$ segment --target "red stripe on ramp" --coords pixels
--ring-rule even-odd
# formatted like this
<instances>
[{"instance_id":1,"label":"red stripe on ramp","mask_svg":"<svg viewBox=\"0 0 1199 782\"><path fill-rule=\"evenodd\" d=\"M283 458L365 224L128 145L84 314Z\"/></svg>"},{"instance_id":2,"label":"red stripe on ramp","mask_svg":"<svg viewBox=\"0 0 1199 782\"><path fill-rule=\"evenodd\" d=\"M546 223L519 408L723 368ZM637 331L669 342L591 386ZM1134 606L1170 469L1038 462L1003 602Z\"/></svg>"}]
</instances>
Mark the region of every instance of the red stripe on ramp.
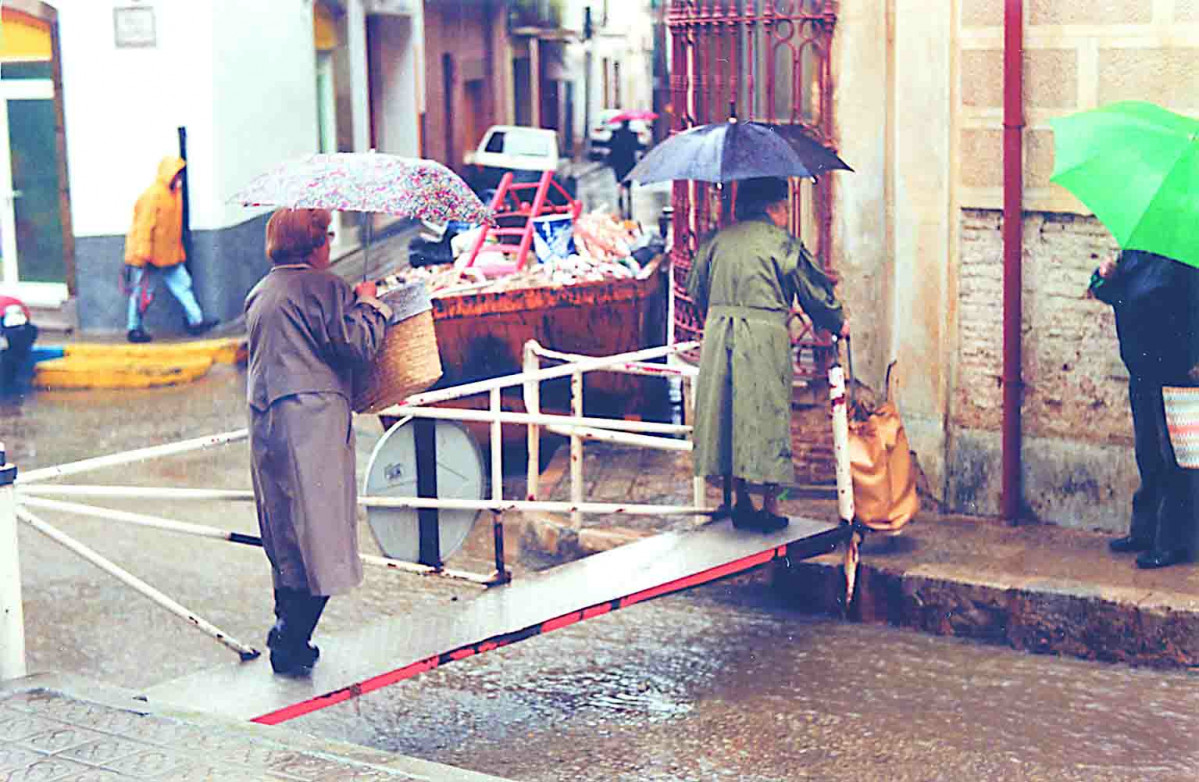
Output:
<instances>
[{"instance_id":1,"label":"red stripe on ramp","mask_svg":"<svg viewBox=\"0 0 1199 782\"><path fill-rule=\"evenodd\" d=\"M458 660L504 646L517 640L555 630L621 608L700 585L746 571L786 555L786 546L784 545L626 596L616 601L608 601L568 613L534 626L466 645L389 672L367 679L362 682L262 715L251 720L257 724L276 725L391 685L438 667L440 659Z\"/></svg>"}]
</instances>

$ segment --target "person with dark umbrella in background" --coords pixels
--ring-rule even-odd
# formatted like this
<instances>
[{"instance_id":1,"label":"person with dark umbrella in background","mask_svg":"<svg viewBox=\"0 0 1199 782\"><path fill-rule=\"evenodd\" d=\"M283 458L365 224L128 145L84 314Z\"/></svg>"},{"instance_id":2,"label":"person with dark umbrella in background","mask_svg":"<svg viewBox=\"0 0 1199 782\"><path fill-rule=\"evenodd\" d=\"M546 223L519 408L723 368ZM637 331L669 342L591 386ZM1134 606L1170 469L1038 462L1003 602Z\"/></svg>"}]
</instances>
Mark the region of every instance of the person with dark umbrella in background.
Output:
<instances>
[{"instance_id":1,"label":"person with dark umbrella in background","mask_svg":"<svg viewBox=\"0 0 1199 782\"><path fill-rule=\"evenodd\" d=\"M622 217L627 219L632 216L632 206L631 183L625 180L636 164L638 152L646 149L639 141L636 132L632 130L630 120L625 119L612 133L609 143L608 164L612 167L618 186L618 205Z\"/></svg>"},{"instance_id":2,"label":"person with dark umbrella in background","mask_svg":"<svg viewBox=\"0 0 1199 782\"><path fill-rule=\"evenodd\" d=\"M1194 303L1199 292L1199 270L1160 255L1136 250L1125 250L1116 261L1104 261L1092 276L1090 293L1114 308L1121 357L1129 373L1129 395L1134 431L1134 452L1141 485L1133 496L1129 534L1109 542L1113 553L1139 552L1136 563L1139 568L1159 568L1187 561L1199 554L1199 526L1196 522L1194 492L1197 472L1179 467L1167 432L1162 386L1186 386L1196 384L1187 374L1197 359Z\"/></svg>"},{"instance_id":3,"label":"person with dark umbrella in background","mask_svg":"<svg viewBox=\"0 0 1199 782\"><path fill-rule=\"evenodd\" d=\"M359 555L355 471L356 454L351 405L355 378L365 372L382 346L391 309L375 297L375 283L363 282L353 289L330 270L330 211L280 208L267 223L266 248L273 268L247 295L245 310L248 335L248 396L252 480L263 545L271 566L277 620L266 638L273 670L284 675L306 675L319 657L319 649L308 642L330 595L347 593L361 582L363 574Z\"/></svg>"},{"instance_id":4,"label":"person with dark umbrella in background","mask_svg":"<svg viewBox=\"0 0 1199 782\"><path fill-rule=\"evenodd\" d=\"M790 419L794 367L787 323L795 299L817 326L846 337L850 328L827 275L819 269L803 245L785 230L789 214L788 187L786 179L767 177L741 181L737 190L736 223L721 230L699 248L686 283L690 297L706 313L696 394L694 432L694 474L735 478L736 502L731 511L735 527L771 531L787 526L788 521L777 512L778 485L793 481ZM754 509L748 485L764 485L762 509Z\"/></svg>"}]
</instances>

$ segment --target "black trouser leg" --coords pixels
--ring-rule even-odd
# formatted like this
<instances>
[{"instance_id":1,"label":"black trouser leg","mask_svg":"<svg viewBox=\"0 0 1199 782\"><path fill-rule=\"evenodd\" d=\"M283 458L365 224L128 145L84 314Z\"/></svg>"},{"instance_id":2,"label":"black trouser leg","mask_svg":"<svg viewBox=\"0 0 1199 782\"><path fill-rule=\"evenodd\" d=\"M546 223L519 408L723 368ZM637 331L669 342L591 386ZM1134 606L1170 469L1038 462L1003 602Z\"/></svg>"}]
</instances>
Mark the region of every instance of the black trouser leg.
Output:
<instances>
[{"instance_id":1,"label":"black trouser leg","mask_svg":"<svg viewBox=\"0 0 1199 782\"><path fill-rule=\"evenodd\" d=\"M328 601L328 596L303 595L301 606L297 611L297 620L296 637L301 639L302 644L307 645Z\"/></svg>"},{"instance_id":2,"label":"black trouser leg","mask_svg":"<svg viewBox=\"0 0 1199 782\"><path fill-rule=\"evenodd\" d=\"M1153 543L1157 537L1158 524L1162 511L1166 465L1163 446L1168 447L1163 441L1165 430L1164 409L1160 384L1134 376L1130 377L1129 392L1134 431L1134 451L1141 485L1133 496L1130 534L1133 538Z\"/></svg>"}]
</instances>

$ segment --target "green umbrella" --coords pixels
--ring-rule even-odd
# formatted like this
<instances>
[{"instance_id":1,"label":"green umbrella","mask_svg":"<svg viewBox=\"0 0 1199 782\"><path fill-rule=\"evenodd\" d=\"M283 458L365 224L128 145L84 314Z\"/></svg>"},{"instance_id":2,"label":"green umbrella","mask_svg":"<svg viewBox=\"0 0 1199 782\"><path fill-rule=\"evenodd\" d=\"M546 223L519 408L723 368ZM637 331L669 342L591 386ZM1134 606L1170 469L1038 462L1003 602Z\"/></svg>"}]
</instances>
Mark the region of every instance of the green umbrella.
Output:
<instances>
[{"instance_id":1,"label":"green umbrella","mask_svg":"<svg viewBox=\"0 0 1199 782\"><path fill-rule=\"evenodd\" d=\"M1051 120L1055 136L1055 168L1051 181L1065 187L1095 213L1124 249L1145 250L1199 267L1199 122L1145 102L1125 101Z\"/></svg>"}]
</instances>

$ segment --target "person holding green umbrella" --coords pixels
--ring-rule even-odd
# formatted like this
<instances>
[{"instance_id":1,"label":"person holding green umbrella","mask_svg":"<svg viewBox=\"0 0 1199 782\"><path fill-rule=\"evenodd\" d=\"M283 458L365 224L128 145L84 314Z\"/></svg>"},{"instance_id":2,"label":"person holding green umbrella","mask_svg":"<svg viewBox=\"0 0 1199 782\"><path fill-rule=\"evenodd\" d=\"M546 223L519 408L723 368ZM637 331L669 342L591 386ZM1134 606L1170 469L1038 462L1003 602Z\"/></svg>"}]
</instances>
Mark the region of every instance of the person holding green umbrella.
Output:
<instances>
[{"instance_id":1,"label":"person holding green umbrella","mask_svg":"<svg viewBox=\"0 0 1199 782\"><path fill-rule=\"evenodd\" d=\"M1137 250L1125 250L1117 262L1105 261L1093 275L1091 292L1114 308L1121 357L1129 372L1129 398L1134 430L1134 452L1141 485L1133 496L1129 534L1109 542L1113 553L1140 552L1135 562L1139 568L1159 568L1191 560L1199 551L1199 528L1195 516L1196 472L1179 467L1167 432L1162 386L1191 385L1187 373L1197 360L1192 305L1199 290L1199 271L1160 255Z\"/></svg>"},{"instance_id":2,"label":"person holding green umbrella","mask_svg":"<svg viewBox=\"0 0 1199 782\"><path fill-rule=\"evenodd\" d=\"M1129 393L1134 430L1134 450L1141 484L1133 496L1130 534L1110 541L1113 552L1138 552L1137 567L1158 568L1193 559L1199 552L1199 522L1195 519L1197 473L1179 467L1167 433L1162 386L1193 385L1188 372L1199 358L1196 297L1199 293L1199 242L1194 231L1199 211L1199 122L1145 102L1125 101L1051 121L1055 132L1055 168L1052 181L1067 188L1094 212L1123 248L1117 262L1104 261L1092 276L1091 293L1114 308L1121 356L1130 374Z\"/></svg>"}]
</instances>

